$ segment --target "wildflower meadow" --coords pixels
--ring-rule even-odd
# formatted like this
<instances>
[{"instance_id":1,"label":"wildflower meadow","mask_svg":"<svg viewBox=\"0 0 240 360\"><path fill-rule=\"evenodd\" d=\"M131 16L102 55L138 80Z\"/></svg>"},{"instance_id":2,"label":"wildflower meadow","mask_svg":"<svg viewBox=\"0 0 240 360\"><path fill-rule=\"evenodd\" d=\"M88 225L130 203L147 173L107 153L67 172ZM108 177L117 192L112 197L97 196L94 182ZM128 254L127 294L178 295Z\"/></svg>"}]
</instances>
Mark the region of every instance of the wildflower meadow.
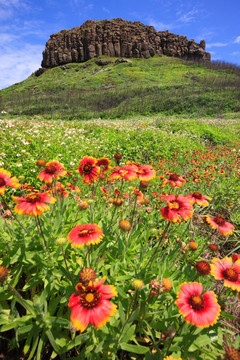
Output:
<instances>
[{"instance_id":1,"label":"wildflower meadow","mask_svg":"<svg viewBox=\"0 0 240 360\"><path fill-rule=\"evenodd\" d=\"M83 122L71 121L49 121L39 118L9 118L2 116L0 123L0 286L0 353L7 359L90 359L203 360L240 359L240 245L239 241L240 227L240 163L239 125L232 120L188 120L170 119L148 118L121 121L95 120Z\"/></svg>"}]
</instances>

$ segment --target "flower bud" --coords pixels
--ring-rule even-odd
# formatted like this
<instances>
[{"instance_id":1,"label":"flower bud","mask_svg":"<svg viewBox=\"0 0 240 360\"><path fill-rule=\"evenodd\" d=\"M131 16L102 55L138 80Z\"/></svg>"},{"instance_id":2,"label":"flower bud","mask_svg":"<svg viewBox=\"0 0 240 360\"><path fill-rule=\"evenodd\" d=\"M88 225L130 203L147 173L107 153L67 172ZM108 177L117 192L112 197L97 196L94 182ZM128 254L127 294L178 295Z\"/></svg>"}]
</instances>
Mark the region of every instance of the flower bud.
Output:
<instances>
[{"instance_id":1,"label":"flower bud","mask_svg":"<svg viewBox=\"0 0 240 360\"><path fill-rule=\"evenodd\" d=\"M67 241L67 238L62 237L57 239L56 240L56 244L60 245L60 246L64 245Z\"/></svg>"},{"instance_id":2,"label":"flower bud","mask_svg":"<svg viewBox=\"0 0 240 360\"><path fill-rule=\"evenodd\" d=\"M78 203L78 205L79 209L82 210L86 210L88 207L89 206L87 201L85 200L81 201Z\"/></svg>"},{"instance_id":3,"label":"flower bud","mask_svg":"<svg viewBox=\"0 0 240 360\"><path fill-rule=\"evenodd\" d=\"M4 266L0 266L0 283L4 282L4 281L6 278L8 274L8 269Z\"/></svg>"},{"instance_id":4,"label":"flower bud","mask_svg":"<svg viewBox=\"0 0 240 360\"><path fill-rule=\"evenodd\" d=\"M88 286L88 285L90 281L94 282L97 276L95 270L91 268L83 268L80 273L79 276L79 280L83 285L84 286Z\"/></svg>"},{"instance_id":5,"label":"flower bud","mask_svg":"<svg viewBox=\"0 0 240 360\"><path fill-rule=\"evenodd\" d=\"M232 347L225 347L226 355L226 360L240 360L240 354L237 349L236 349Z\"/></svg>"},{"instance_id":6,"label":"flower bud","mask_svg":"<svg viewBox=\"0 0 240 360\"><path fill-rule=\"evenodd\" d=\"M194 251L198 249L198 246L196 242L192 239L189 241L189 248Z\"/></svg>"},{"instance_id":7,"label":"flower bud","mask_svg":"<svg viewBox=\"0 0 240 360\"><path fill-rule=\"evenodd\" d=\"M131 223L127 220L121 220L119 223L119 228L124 231L130 231L131 227Z\"/></svg>"},{"instance_id":8,"label":"flower bud","mask_svg":"<svg viewBox=\"0 0 240 360\"><path fill-rule=\"evenodd\" d=\"M159 291L161 286L160 282L156 279L154 279L150 281L149 286L153 289Z\"/></svg>"},{"instance_id":9,"label":"flower bud","mask_svg":"<svg viewBox=\"0 0 240 360\"><path fill-rule=\"evenodd\" d=\"M124 201L123 199L118 198L114 198L112 201L113 205L117 206L117 207L121 206Z\"/></svg>"},{"instance_id":10,"label":"flower bud","mask_svg":"<svg viewBox=\"0 0 240 360\"><path fill-rule=\"evenodd\" d=\"M165 290L166 292L171 290L172 286L172 282L168 279L167 278L163 278L162 281L162 285L161 283L164 292Z\"/></svg>"},{"instance_id":11,"label":"flower bud","mask_svg":"<svg viewBox=\"0 0 240 360\"><path fill-rule=\"evenodd\" d=\"M46 163L46 161L42 159L38 159L40 160L37 160L36 165L39 167L45 167Z\"/></svg>"},{"instance_id":12,"label":"flower bud","mask_svg":"<svg viewBox=\"0 0 240 360\"><path fill-rule=\"evenodd\" d=\"M210 250L214 252L220 251L219 250L219 249L217 245L215 244L210 244L209 247Z\"/></svg>"},{"instance_id":13,"label":"flower bud","mask_svg":"<svg viewBox=\"0 0 240 360\"><path fill-rule=\"evenodd\" d=\"M144 284L142 280L137 279L133 280L132 286L133 284L134 288L138 289L142 289L144 286Z\"/></svg>"},{"instance_id":14,"label":"flower bud","mask_svg":"<svg viewBox=\"0 0 240 360\"><path fill-rule=\"evenodd\" d=\"M200 261L196 263L195 267L197 271L200 275L208 275L210 272L211 268L209 264L205 261Z\"/></svg>"}]
</instances>

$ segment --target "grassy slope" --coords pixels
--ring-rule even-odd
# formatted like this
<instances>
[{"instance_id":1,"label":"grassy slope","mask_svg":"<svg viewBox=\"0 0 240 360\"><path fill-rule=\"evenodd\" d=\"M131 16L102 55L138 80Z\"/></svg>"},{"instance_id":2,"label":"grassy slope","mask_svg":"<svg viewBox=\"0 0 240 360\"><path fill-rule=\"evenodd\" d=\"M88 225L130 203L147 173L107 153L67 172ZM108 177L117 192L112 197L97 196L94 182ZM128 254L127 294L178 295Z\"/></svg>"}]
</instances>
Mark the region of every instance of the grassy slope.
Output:
<instances>
[{"instance_id":1,"label":"grassy slope","mask_svg":"<svg viewBox=\"0 0 240 360\"><path fill-rule=\"evenodd\" d=\"M188 62L175 58L157 56L149 59L131 59L131 63L114 64L115 58L100 57L112 62L105 66L98 66L94 59L78 64L68 64L69 70L64 67L57 67L47 71L39 77L32 75L25 80L1 91L1 105L14 113L31 114L47 114L77 117L84 113L86 117L93 117L97 116L106 117L126 116L130 114L147 114L163 112L170 114L214 115L229 112L238 112L240 108L239 92L240 72L232 69L224 68L211 69L201 64Z\"/></svg>"}]
</instances>

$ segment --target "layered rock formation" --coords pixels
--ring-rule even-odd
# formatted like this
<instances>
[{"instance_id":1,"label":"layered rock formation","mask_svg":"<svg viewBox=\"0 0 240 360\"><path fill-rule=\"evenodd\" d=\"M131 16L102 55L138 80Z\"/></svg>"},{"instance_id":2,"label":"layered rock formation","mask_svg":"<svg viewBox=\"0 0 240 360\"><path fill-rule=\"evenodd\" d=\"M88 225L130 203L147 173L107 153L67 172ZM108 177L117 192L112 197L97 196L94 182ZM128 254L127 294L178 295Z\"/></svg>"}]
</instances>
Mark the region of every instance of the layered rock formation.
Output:
<instances>
[{"instance_id":1,"label":"layered rock formation","mask_svg":"<svg viewBox=\"0 0 240 360\"><path fill-rule=\"evenodd\" d=\"M97 21L89 20L82 25L70 30L62 30L61 32L51 35L43 52L43 56L42 67L49 68L72 62L83 62L95 57L103 55L114 57L139 58L148 58L156 54L164 54L164 55L197 60L210 60L210 54L205 51L205 42L203 39L199 44L192 40L188 40L186 36L176 35L168 31L161 31L157 32L152 26L146 26L139 22L132 22L117 18L118 19Z\"/></svg>"}]
</instances>

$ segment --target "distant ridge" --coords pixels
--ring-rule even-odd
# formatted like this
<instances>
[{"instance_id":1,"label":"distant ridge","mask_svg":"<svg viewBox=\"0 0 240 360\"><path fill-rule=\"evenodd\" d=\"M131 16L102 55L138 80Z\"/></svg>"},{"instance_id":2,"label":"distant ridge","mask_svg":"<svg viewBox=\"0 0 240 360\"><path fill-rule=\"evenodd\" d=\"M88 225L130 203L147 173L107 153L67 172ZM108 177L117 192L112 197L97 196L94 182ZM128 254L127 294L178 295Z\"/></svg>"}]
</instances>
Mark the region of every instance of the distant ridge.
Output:
<instances>
[{"instance_id":1,"label":"distant ridge","mask_svg":"<svg viewBox=\"0 0 240 360\"><path fill-rule=\"evenodd\" d=\"M114 57L141 58L148 58L156 54L160 55L163 54L169 56L187 59L210 61L210 53L205 51L205 41L203 40L198 44L193 39L188 40L186 36L176 35L167 30L157 32L154 27L145 25L138 21L132 22L118 18L116 19L95 21L97 20L88 20L81 25L70 30L63 30L58 33L51 35L43 52L43 58L41 66L44 68L49 68L73 62L83 62L95 57L103 55Z\"/></svg>"}]
</instances>

